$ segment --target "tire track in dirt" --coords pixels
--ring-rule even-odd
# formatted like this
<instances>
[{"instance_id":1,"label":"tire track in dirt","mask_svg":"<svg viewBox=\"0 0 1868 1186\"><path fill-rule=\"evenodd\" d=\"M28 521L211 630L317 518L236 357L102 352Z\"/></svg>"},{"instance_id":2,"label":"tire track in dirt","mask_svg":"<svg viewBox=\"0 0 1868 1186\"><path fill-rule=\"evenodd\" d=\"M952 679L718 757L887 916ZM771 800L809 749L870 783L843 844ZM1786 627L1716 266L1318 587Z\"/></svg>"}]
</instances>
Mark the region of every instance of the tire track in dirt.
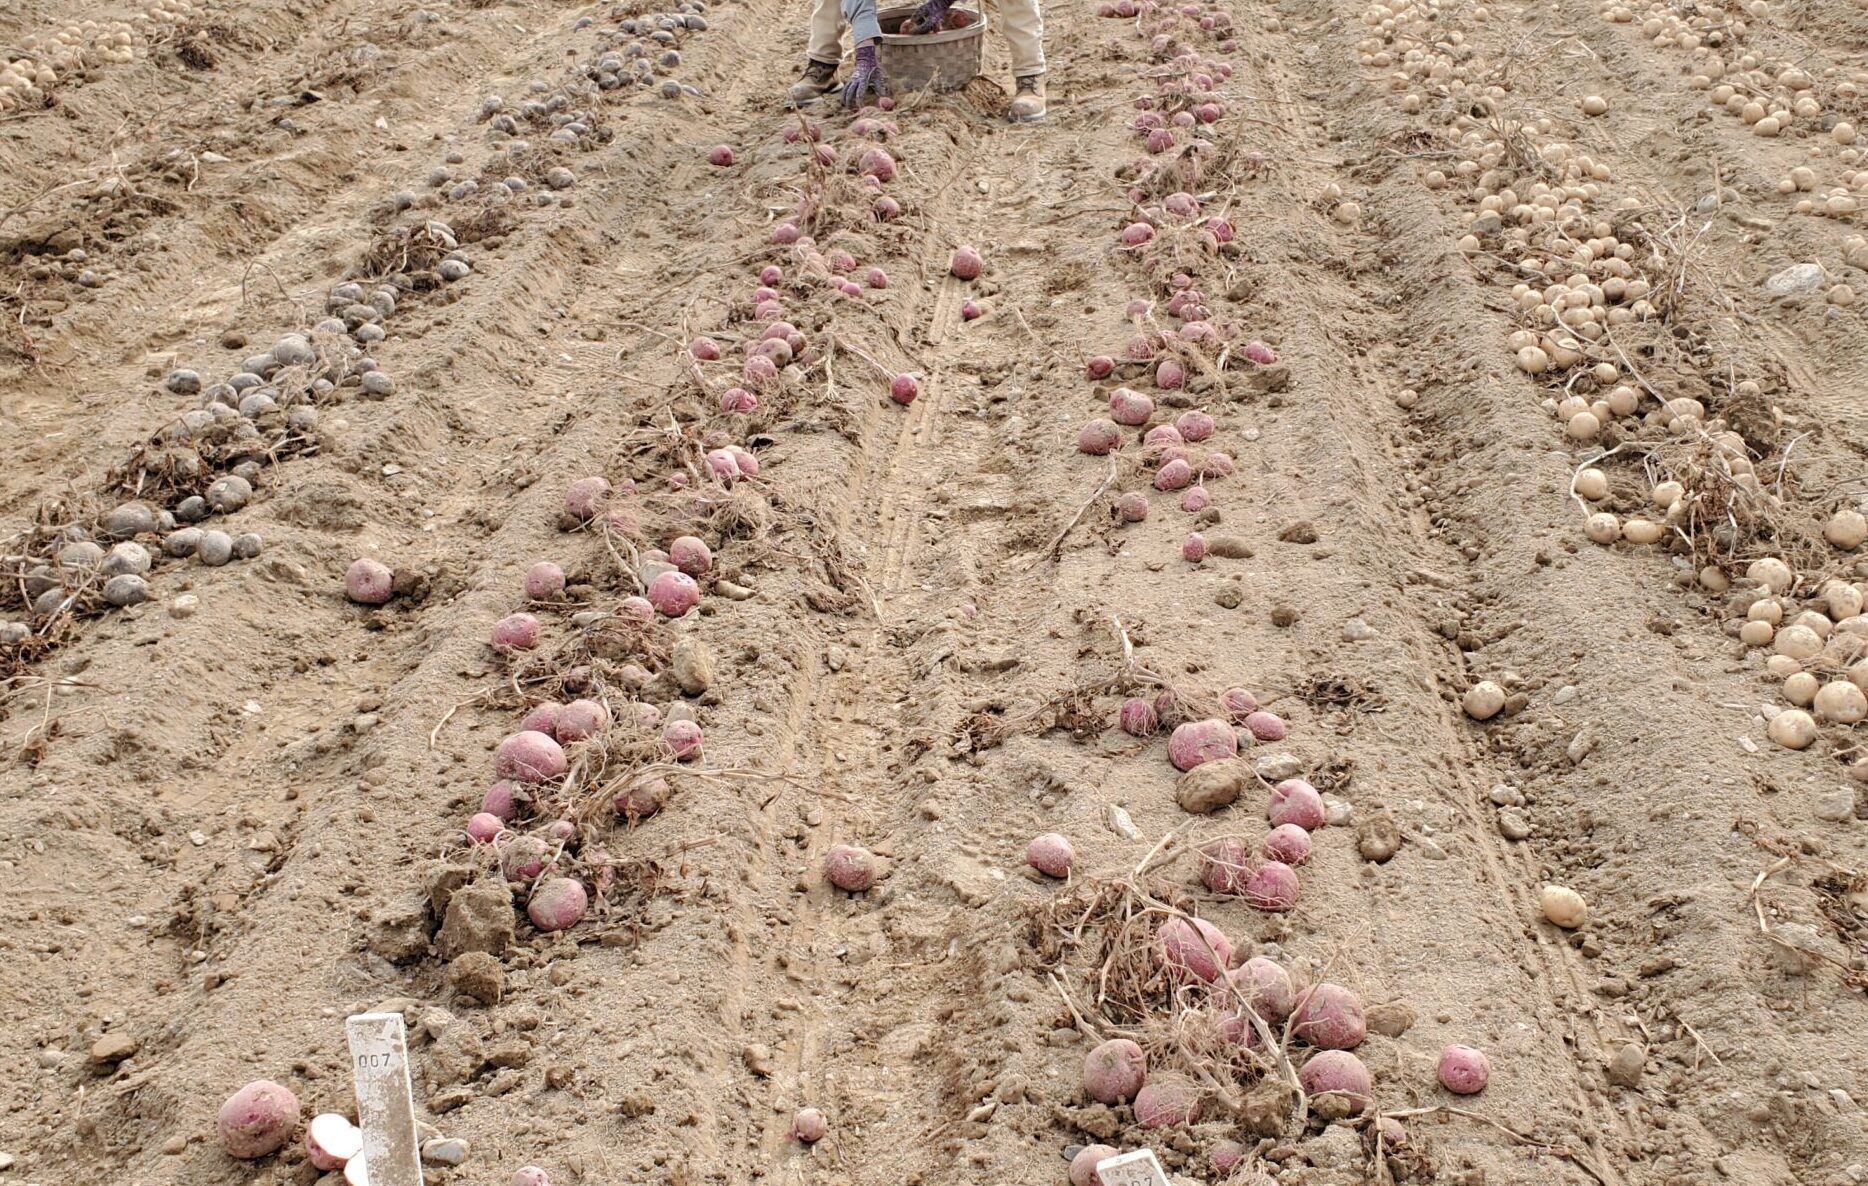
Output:
<instances>
[{"instance_id":1,"label":"tire track in dirt","mask_svg":"<svg viewBox=\"0 0 1868 1186\"><path fill-rule=\"evenodd\" d=\"M836 535L865 562L863 625L825 676L813 665L794 699L779 769L790 772L803 754L829 755L803 777L858 789L857 796L827 795L803 853L805 869L785 947L771 971L789 976L801 992L779 1045L783 1053L770 1085L770 1112L810 1104L830 1113L837 1164L868 1165L911 1131L934 1128L929 1100L905 1117L897 1109L908 1092L899 1078L871 1065L869 1021L830 1004L840 990L881 995L867 968L905 935L927 940L956 932L949 910L920 902L921 857L898 824L914 791L903 750L919 719L939 715L942 697L918 695L911 651L929 613L914 589L914 572L926 555L923 533L934 450L941 440L947 389L939 359L922 352L906 368L921 377L918 399L906 409L875 397L858 427L848 489L836 503ZM921 274L939 276L932 299L918 286L887 319L883 330L907 348L920 335L938 343L959 321L960 289L945 275L945 245L937 233L914 265ZM827 851L839 842L872 847L892 862L891 879L847 908L843 896L817 874ZM940 162L939 170L917 165L912 177L937 195L916 217L934 228L968 224L948 195L977 167L985 148L975 145ZM775 1118L764 1131L759 1164L780 1165L790 1132ZM856 387L880 393L889 383L868 361L844 352L841 368L859 368ZM874 975L888 978L910 966L891 962ZM925 1042L913 1026L892 1041ZM881 1122L880 1134L862 1122Z\"/></svg>"}]
</instances>

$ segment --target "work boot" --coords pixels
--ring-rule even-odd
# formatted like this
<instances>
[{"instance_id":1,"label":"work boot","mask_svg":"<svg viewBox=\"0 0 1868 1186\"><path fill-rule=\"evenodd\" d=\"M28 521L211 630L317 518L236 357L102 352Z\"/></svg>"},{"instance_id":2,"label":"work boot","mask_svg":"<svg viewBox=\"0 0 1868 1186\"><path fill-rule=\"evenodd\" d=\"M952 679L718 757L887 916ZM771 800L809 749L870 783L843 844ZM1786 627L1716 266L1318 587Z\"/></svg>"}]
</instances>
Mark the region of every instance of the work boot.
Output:
<instances>
[{"instance_id":1,"label":"work boot","mask_svg":"<svg viewBox=\"0 0 1868 1186\"><path fill-rule=\"evenodd\" d=\"M1040 122L1046 117L1046 98L1044 80L1042 74L1016 78L1016 94L1010 106L1010 117L1018 122Z\"/></svg>"},{"instance_id":2,"label":"work boot","mask_svg":"<svg viewBox=\"0 0 1868 1186\"><path fill-rule=\"evenodd\" d=\"M788 90L787 100L789 106L800 107L815 101L836 88L837 64L822 62L808 58L801 79Z\"/></svg>"}]
</instances>

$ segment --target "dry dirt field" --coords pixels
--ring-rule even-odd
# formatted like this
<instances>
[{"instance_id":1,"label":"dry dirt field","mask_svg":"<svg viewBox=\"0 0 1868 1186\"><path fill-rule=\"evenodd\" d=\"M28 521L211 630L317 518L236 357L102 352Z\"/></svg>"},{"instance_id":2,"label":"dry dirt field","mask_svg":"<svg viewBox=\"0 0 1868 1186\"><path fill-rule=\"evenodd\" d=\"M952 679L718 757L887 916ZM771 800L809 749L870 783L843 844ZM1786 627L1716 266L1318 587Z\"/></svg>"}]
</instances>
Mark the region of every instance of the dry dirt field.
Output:
<instances>
[{"instance_id":1,"label":"dry dirt field","mask_svg":"<svg viewBox=\"0 0 1868 1186\"><path fill-rule=\"evenodd\" d=\"M1292 0L1051 7L1048 123L1011 125L1003 44L990 32L981 80L877 112L781 110L805 47L800 1L161 0L153 7L18 0L1 12L0 250L0 1106L0 1184L326 1184L295 1132L280 1153L235 1161L215 1132L221 1102L252 1079L287 1085L310 1116L354 1109L342 1018L375 1007L406 1014L431 1182L503 1185L524 1165L567 1183L1063 1184L1072 1145L1153 1146L1178 1182L1306 1185L1847 1186L1868 1181L1868 843L1864 839L1868 440L1868 167L1852 144L1868 113L1868 12L1843 0ZM1252 1041L1226 1039L1247 997L1159 945L1190 916L1295 982L1346 986L1364 1006L1367 1095L1318 1089L1320 1029L1261 1000ZM1293 777L1322 794L1292 909L1258 846ZM494 748L545 702L605 706L526 771ZM1142 1100L1086 1095L1085 1055L1119 1037L1147 1055ZM1485 1051L1490 1085L1458 1097L1435 1081L1449 1043ZM523 778L486 842L465 831L501 767ZM880 879L848 893L825 873L837 845L865 848ZM1052 832L1075 848L1068 879L1028 867L1026 843ZM1168 753L1181 722L1220 758L1183 782ZM565 878L589 899L575 926L535 925ZM386 602L346 597L360 557L394 572ZM536 647L493 649L495 622L533 614ZM828 1134L797 1140L798 1109L821 1109ZM540 560L566 582L525 590Z\"/></svg>"}]
</instances>

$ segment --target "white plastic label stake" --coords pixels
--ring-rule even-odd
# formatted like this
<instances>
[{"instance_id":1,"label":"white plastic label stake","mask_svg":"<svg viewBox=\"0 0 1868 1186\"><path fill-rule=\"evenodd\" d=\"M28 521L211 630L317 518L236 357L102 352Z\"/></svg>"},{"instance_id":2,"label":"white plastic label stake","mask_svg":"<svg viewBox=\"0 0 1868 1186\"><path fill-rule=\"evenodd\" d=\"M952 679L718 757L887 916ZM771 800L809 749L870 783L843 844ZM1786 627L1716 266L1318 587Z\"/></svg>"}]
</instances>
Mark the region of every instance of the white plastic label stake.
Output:
<instances>
[{"instance_id":1,"label":"white plastic label stake","mask_svg":"<svg viewBox=\"0 0 1868 1186\"><path fill-rule=\"evenodd\" d=\"M1169 1186L1165 1173L1151 1149L1144 1148L1101 1161L1096 1166L1095 1173L1104 1186Z\"/></svg>"},{"instance_id":2,"label":"white plastic label stake","mask_svg":"<svg viewBox=\"0 0 1868 1186\"><path fill-rule=\"evenodd\" d=\"M367 1013L348 1017L346 1027L353 1068L354 1089L363 1136L363 1157L370 1186L423 1186L414 1115L404 1022L401 1013Z\"/></svg>"}]
</instances>

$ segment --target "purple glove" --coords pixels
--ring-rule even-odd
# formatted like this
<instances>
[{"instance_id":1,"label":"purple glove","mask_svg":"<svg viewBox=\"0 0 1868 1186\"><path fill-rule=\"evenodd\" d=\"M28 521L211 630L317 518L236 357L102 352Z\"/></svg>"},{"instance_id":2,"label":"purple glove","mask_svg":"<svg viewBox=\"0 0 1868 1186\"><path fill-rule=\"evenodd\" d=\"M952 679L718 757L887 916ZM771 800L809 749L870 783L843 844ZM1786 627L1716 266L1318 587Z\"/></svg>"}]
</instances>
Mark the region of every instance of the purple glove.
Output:
<instances>
[{"instance_id":1,"label":"purple glove","mask_svg":"<svg viewBox=\"0 0 1868 1186\"><path fill-rule=\"evenodd\" d=\"M842 102L845 107L853 109L863 105L866 96L872 93L879 96L883 93L883 80L875 45L859 45L855 51L855 67L842 88Z\"/></svg>"},{"instance_id":2,"label":"purple glove","mask_svg":"<svg viewBox=\"0 0 1868 1186\"><path fill-rule=\"evenodd\" d=\"M910 17L903 22L900 31L905 34L922 35L935 31L945 18L950 6L951 0L924 0Z\"/></svg>"}]
</instances>

